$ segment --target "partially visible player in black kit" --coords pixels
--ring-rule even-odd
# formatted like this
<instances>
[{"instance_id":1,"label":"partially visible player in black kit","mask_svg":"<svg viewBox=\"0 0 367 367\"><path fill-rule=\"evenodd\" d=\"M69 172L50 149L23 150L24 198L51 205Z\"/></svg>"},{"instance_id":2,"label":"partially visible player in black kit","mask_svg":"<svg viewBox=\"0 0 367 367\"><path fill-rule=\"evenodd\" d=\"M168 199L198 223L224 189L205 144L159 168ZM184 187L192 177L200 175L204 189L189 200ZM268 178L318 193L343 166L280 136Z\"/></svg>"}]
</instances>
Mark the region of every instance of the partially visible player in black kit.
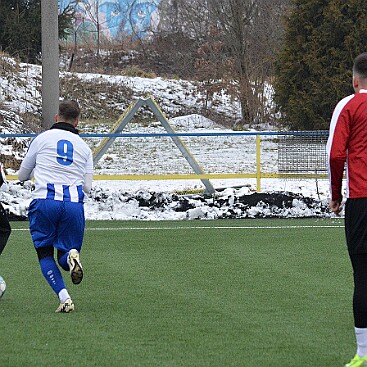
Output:
<instances>
[{"instance_id":1,"label":"partially visible player in black kit","mask_svg":"<svg viewBox=\"0 0 367 367\"><path fill-rule=\"evenodd\" d=\"M7 214L1 203L0 204L0 255L1 255L8 241L11 231L11 227L8 218ZM5 180L5 176L1 163L0 164L0 187L4 184Z\"/></svg>"}]
</instances>

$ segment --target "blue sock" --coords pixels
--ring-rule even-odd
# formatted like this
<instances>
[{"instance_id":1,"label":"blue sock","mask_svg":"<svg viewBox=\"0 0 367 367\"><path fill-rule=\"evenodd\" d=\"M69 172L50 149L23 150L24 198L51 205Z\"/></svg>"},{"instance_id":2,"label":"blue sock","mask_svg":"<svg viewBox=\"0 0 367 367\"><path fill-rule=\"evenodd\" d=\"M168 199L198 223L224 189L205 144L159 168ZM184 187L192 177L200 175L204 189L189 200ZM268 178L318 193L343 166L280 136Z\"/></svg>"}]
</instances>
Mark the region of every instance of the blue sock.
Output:
<instances>
[{"instance_id":1,"label":"blue sock","mask_svg":"<svg viewBox=\"0 0 367 367\"><path fill-rule=\"evenodd\" d=\"M40 265L42 273L45 278L51 287L57 295L58 295L61 290L65 288L65 284L60 271L53 257L49 256L45 257L40 260Z\"/></svg>"},{"instance_id":2,"label":"blue sock","mask_svg":"<svg viewBox=\"0 0 367 367\"><path fill-rule=\"evenodd\" d=\"M66 271L69 271L69 266L67 262L68 254L68 252L64 254L59 258L58 257L58 262L61 267Z\"/></svg>"}]
</instances>

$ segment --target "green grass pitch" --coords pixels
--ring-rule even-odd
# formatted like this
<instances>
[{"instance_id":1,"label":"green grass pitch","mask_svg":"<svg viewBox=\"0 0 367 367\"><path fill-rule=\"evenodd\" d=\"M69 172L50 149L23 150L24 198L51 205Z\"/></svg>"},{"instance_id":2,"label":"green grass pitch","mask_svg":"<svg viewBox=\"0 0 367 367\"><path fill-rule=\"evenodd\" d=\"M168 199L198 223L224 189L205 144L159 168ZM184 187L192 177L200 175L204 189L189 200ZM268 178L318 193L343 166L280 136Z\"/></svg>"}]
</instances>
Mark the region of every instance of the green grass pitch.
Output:
<instances>
[{"instance_id":1,"label":"green grass pitch","mask_svg":"<svg viewBox=\"0 0 367 367\"><path fill-rule=\"evenodd\" d=\"M84 281L79 286L72 285L67 273L65 278L77 310L70 314L54 314L59 302L42 276L28 230L28 223L13 222L13 231L7 247L0 259L0 273L7 282L7 292L0 301L0 367L86 366L133 367L221 367L258 366L273 367L342 366L355 354L355 345L352 314L352 273L345 246L343 220L321 220L267 220L173 221L148 222L142 221L88 221L81 258L85 272Z\"/></svg>"}]
</instances>

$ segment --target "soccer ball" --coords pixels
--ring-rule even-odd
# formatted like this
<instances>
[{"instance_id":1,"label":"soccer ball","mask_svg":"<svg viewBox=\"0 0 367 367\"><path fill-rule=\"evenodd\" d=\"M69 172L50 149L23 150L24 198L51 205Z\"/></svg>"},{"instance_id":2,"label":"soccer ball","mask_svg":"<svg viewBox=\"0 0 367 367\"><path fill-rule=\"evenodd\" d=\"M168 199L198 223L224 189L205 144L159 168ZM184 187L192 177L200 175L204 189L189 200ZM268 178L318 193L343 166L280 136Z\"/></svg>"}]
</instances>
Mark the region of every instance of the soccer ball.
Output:
<instances>
[{"instance_id":1,"label":"soccer ball","mask_svg":"<svg viewBox=\"0 0 367 367\"><path fill-rule=\"evenodd\" d=\"M3 297L4 294L6 290L6 283L4 279L2 279L4 278L0 276L0 298Z\"/></svg>"}]
</instances>

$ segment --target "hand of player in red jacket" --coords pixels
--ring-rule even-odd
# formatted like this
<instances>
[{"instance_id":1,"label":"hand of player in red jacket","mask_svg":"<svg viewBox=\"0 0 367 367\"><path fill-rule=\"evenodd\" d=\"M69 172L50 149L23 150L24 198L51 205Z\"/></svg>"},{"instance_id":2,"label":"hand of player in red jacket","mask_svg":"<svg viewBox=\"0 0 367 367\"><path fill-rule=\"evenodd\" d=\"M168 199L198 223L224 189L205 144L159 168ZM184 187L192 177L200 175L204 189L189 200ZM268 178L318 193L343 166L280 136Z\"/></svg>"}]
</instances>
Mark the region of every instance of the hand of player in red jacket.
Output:
<instances>
[{"instance_id":1,"label":"hand of player in red jacket","mask_svg":"<svg viewBox=\"0 0 367 367\"><path fill-rule=\"evenodd\" d=\"M341 201L339 200L330 200L329 207L330 205L330 208L334 214L339 215L342 209Z\"/></svg>"}]
</instances>

